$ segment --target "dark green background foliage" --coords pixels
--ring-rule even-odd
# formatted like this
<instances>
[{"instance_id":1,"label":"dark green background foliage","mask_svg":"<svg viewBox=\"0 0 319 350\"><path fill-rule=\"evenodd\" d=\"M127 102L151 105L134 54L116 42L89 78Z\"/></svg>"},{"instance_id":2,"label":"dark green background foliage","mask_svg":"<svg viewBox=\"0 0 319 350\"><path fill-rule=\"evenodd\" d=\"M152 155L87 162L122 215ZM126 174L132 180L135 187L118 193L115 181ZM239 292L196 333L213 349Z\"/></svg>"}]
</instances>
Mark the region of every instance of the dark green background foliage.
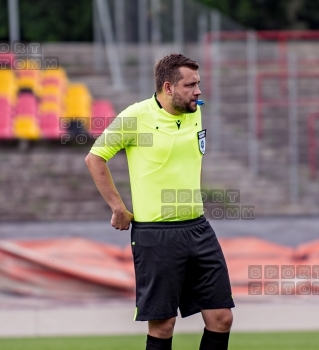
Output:
<instances>
[{"instance_id":1,"label":"dark green background foliage","mask_svg":"<svg viewBox=\"0 0 319 350\"><path fill-rule=\"evenodd\" d=\"M306 23L307 23L307 28L317 30L315 29L319 29L319 0L309 0L305 2L304 6L300 9L299 15L298 13L298 18Z\"/></svg>"},{"instance_id":2,"label":"dark green background foliage","mask_svg":"<svg viewBox=\"0 0 319 350\"><path fill-rule=\"evenodd\" d=\"M5 40L7 40L8 36L8 25L7 6L7 0L0 0L0 39Z\"/></svg>"},{"instance_id":3,"label":"dark green background foliage","mask_svg":"<svg viewBox=\"0 0 319 350\"><path fill-rule=\"evenodd\" d=\"M57 0L53 1L33 0L19 0L20 16L21 40L26 41L92 41L92 8L90 0ZM7 0L0 0L0 39L7 40L8 38Z\"/></svg>"},{"instance_id":4,"label":"dark green background foliage","mask_svg":"<svg viewBox=\"0 0 319 350\"><path fill-rule=\"evenodd\" d=\"M33 0L20 0L19 4L20 10L21 39L25 41L92 41L92 0L57 0L53 1ZM196 0L192 1L220 10L224 14L246 27L261 30L306 29L319 29L319 0ZM137 37L137 0L126 0L126 13L127 17L126 26L126 36L128 41L135 41ZM0 0L0 40L8 40L8 21L7 0ZM165 0L162 4L163 10L166 14L168 20L172 20L173 15L169 15L171 7L168 3L172 0ZM190 18L186 18L188 24L192 22L192 26L185 26L190 29L198 24ZM111 11L116 0L110 0ZM173 27L164 25L164 31ZM191 17L187 13L185 17ZM167 37L171 37L169 32Z\"/></svg>"},{"instance_id":5,"label":"dark green background foliage","mask_svg":"<svg viewBox=\"0 0 319 350\"><path fill-rule=\"evenodd\" d=\"M219 9L223 13L247 27L259 30L311 29L319 29L319 0L235 0L196 0L199 2L208 6Z\"/></svg>"}]
</instances>

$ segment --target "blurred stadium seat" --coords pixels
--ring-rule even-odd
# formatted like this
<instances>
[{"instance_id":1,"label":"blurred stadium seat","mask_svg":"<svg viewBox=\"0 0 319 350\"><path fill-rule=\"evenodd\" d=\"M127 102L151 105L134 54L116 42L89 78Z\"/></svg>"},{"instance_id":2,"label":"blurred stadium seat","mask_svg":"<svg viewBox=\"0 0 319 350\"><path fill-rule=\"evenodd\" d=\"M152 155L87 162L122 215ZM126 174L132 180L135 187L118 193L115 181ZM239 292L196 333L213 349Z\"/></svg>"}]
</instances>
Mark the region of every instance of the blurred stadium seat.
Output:
<instances>
[{"instance_id":1,"label":"blurred stadium seat","mask_svg":"<svg viewBox=\"0 0 319 350\"><path fill-rule=\"evenodd\" d=\"M60 84L64 86L68 83L68 80L67 75L64 69L60 67L59 69L47 69L42 72L42 83L43 85L48 84Z\"/></svg>"},{"instance_id":2,"label":"blurred stadium seat","mask_svg":"<svg viewBox=\"0 0 319 350\"><path fill-rule=\"evenodd\" d=\"M18 77L17 82L19 91L26 91L31 92L35 95L38 96L40 95L41 85L41 72L39 69L35 69L34 67L30 65L29 61L26 61L26 69L16 70L16 72Z\"/></svg>"},{"instance_id":3,"label":"blurred stadium seat","mask_svg":"<svg viewBox=\"0 0 319 350\"><path fill-rule=\"evenodd\" d=\"M77 83L73 84L69 84L67 91L65 102L66 104L65 117L71 120L81 120L81 127L79 128L79 132L82 133L84 128L88 132L90 131L91 117L91 106L92 98L85 84Z\"/></svg>"},{"instance_id":4,"label":"blurred stadium seat","mask_svg":"<svg viewBox=\"0 0 319 350\"><path fill-rule=\"evenodd\" d=\"M10 100L5 97L0 97L0 138L2 138L6 139L11 137L12 136L11 129L12 109L12 107L9 101Z\"/></svg>"},{"instance_id":5,"label":"blurred stadium seat","mask_svg":"<svg viewBox=\"0 0 319 350\"><path fill-rule=\"evenodd\" d=\"M52 101L42 101L39 106L39 110L40 114L41 115L45 113L50 112L56 113L56 115L61 115L62 109L61 110L61 106L59 103Z\"/></svg>"},{"instance_id":6,"label":"blurred stadium seat","mask_svg":"<svg viewBox=\"0 0 319 350\"><path fill-rule=\"evenodd\" d=\"M43 102L46 101L53 101L57 103L62 104L62 97L64 93L61 86L53 84L44 84L41 91L41 99Z\"/></svg>"},{"instance_id":7,"label":"blurred stadium seat","mask_svg":"<svg viewBox=\"0 0 319 350\"><path fill-rule=\"evenodd\" d=\"M1 70L0 73L0 97L4 97L9 99L8 100L13 104L14 103L17 91L17 85L15 75L13 71L11 70Z\"/></svg>"},{"instance_id":8,"label":"blurred stadium seat","mask_svg":"<svg viewBox=\"0 0 319 350\"><path fill-rule=\"evenodd\" d=\"M111 123L116 114L112 104L109 102L105 100L97 100L92 103L92 112L90 130L91 133L94 134L102 133L107 126Z\"/></svg>"},{"instance_id":9,"label":"blurred stadium seat","mask_svg":"<svg viewBox=\"0 0 319 350\"><path fill-rule=\"evenodd\" d=\"M37 115L37 100L35 96L33 94L29 93L20 93L18 96L15 111L15 115L25 114L34 116L36 119Z\"/></svg>"},{"instance_id":10,"label":"blurred stadium seat","mask_svg":"<svg viewBox=\"0 0 319 350\"><path fill-rule=\"evenodd\" d=\"M15 55L10 53L5 53L7 54L1 53L0 56L0 62L2 70L5 66L6 69L8 69L12 68L15 57Z\"/></svg>"},{"instance_id":11,"label":"blurred stadium seat","mask_svg":"<svg viewBox=\"0 0 319 350\"><path fill-rule=\"evenodd\" d=\"M41 114L39 122L39 124L41 131L42 138L51 139L59 138L59 117L56 113L52 112L48 112Z\"/></svg>"},{"instance_id":12,"label":"blurred stadium seat","mask_svg":"<svg viewBox=\"0 0 319 350\"><path fill-rule=\"evenodd\" d=\"M33 115L19 115L17 116L16 116L13 122L13 132L14 136L20 139L31 140L35 140L40 138L41 136L40 128L39 127L38 122L34 117Z\"/></svg>"},{"instance_id":13,"label":"blurred stadium seat","mask_svg":"<svg viewBox=\"0 0 319 350\"><path fill-rule=\"evenodd\" d=\"M10 139L14 138L21 139L58 139L60 119L65 118L69 119L69 124L73 126L69 131L74 136L77 132L94 133L102 133L115 115L114 109L111 103L105 100L99 100L92 103L92 97L87 86L82 83L69 83L67 75L63 68L56 69L40 70L30 66L30 62L26 61L25 69L11 69L14 55L0 55L0 61L8 63L8 69L0 70L0 139Z\"/></svg>"}]
</instances>

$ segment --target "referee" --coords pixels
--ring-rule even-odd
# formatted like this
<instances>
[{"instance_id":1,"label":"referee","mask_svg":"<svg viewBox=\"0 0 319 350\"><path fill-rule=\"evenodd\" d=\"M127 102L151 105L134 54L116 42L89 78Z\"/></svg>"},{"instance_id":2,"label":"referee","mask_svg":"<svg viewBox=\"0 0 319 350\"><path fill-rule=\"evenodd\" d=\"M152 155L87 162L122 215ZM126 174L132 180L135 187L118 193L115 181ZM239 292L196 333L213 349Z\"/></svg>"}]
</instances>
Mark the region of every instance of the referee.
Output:
<instances>
[{"instance_id":1,"label":"referee","mask_svg":"<svg viewBox=\"0 0 319 350\"><path fill-rule=\"evenodd\" d=\"M112 226L119 230L128 230L132 223L131 237L136 279L136 306L134 319L138 321L148 321L149 329L146 344L146 350L172 349L172 337L178 309L183 318L201 312L205 326L199 350L227 350L229 334L232 323L232 313L230 308L234 307L226 262L215 233L204 216L203 204L200 194L201 163L205 150L206 129L202 129L201 112L197 102L201 92L199 88L200 78L196 62L180 54L172 54L164 57L155 64L155 77L156 93L149 99L132 105L120 113L96 141L86 158L86 162L97 188L113 212L111 220ZM133 209L133 214L127 210L113 182L111 174L106 164L121 148L125 148L128 161Z\"/></svg>"}]
</instances>

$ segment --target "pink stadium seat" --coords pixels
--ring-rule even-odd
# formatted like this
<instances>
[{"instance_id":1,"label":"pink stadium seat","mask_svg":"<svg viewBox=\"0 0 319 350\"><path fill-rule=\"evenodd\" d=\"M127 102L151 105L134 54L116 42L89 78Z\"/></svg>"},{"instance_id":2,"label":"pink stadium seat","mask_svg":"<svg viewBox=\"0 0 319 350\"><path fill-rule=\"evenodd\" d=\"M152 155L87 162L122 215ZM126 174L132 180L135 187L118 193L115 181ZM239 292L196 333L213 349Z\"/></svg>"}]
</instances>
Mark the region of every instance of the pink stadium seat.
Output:
<instances>
[{"instance_id":1,"label":"pink stadium seat","mask_svg":"<svg viewBox=\"0 0 319 350\"><path fill-rule=\"evenodd\" d=\"M15 58L14 54L8 53L6 54L0 54L0 60L1 66L2 68L6 67L7 68L12 67L14 59Z\"/></svg>"},{"instance_id":2,"label":"pink stadium seat","mask_svg":"<svg viewBox=\"0 0 319 350\"><path fill-rule=\"evenodd\" d=\"M59 132L60 134L59 125L59 118L56 113L49 112L41 115L39 122L42 137L44 138L48 138L52 139L59 138Z\"/></svg>"},{"instance_id":3,"label":"pink stadium seat","mask_svg":"<svg viewBox=\"0 0 319 350\"><path fill-rule=\"evenodd\" d=\"M0 139L10 139L12 138L12 134L11 127L0 127Z\"/></svg>"},{"instance_id":4,"label":"pink stadium seat","mask_svg":"<svg viewBox=\"0 0 319 350\"><path fill-rule=\"evenodd\" d=\"M40 74L37 71L33 70L18 70L18 75L21 79L21 77L26 77L35 78Z\"/></svg>"},{"instance_id":5,"label":"pink stadium seat","mask_svg":"<svg viewBox=\"0 0 319 350\"><path fill-rule=\"evenodd\" d=\"M20 93L18 97L20 99L18 100L25 101L36 101L36 99L34 95L30 93L24 92L26 93Z\"/></svg>"},{"instance_id":6,"label":"pink stadium seat","mask_svg":"<svg viewBox=\"0 0 319 350\"><path fill-rule=\"evenodd\" d=\"M108 120L107 118L91 116L90 127L90 133L95 134L101 134L107 127L110 124L111 120L111 119Z\"/></svg>"},{"instance_id":7,"label":"pink stadium seat","mask_svg":"<svg viewBox=\"0 0 319 350\"><path fill-rule=\"evenodd\" d=\"M94 106L102 106L106 108L113 109L113 106L111 102L105 99L100 99L98 100L94 100Z\"/></svg>"},{"instance_id":8,"label":"pink stadium seat","mask_svg":"<svg viewBox=\"0 0 319 350\"><path fill-rule=\"evenodd\" d=\"M32 94L27 93L23 93L18 96L16 107L15 110L15 115L24 114L31 115L35 117L36 119L37 115L37 101L36 97Z\"/></svg>"},{"instance_id":9,"label":"pink stadium seat","mask_svg":"<svg viewBox=\"0 0 319 350\"><path fill-rule=\"evenodd\" d=\"M11 128L12 112L12 108L10 104L8 99L4 98L0 98L0 139L4 139L11 138L12 134Z\"/></svg>"},{"instance_id":10,"label":"pink stadium seat","mask_svg":"<svg viewBox=\"0 0 319 350\"><path fill-rule=\"evenodd\" d=\"M36 118L37 112L37 106L32 103L21 103L19 104L18 104L15 111L16 111L16 114L23 114L34 115Z\"/></svg>"},{"instance_id":11,"label":"pink stadium seat","mask_svg":"<svg viewBox=\"0 0 319 350\"><path fill-rule=\"evenodd\" d=\"M115 117L115 112L113 107L111 103L107 101L103 101L99 100L98 101L94 101L93 104L92 109L93 115L97 116L106 117Z\"/></svg>"},{"instance_id":12,"label":"pink stadium seat","mask_svg":"<svg viewBox=\"0 0 319 350\"><path fill-rule=\"evenodd\" d=\"M8 99L4 97L0 97L0 124L2 119L3 115L7 115L6 114L11 112L11 106Z\"/></svg>"},{"instance_id":13,"label":"pink stadium seat","mask_svg":"<svg viewBox=\"0 0 319 350\"><path fill-rule=\"evenodd\" d=\"M97 100L93 102L92 108L91 125L90 132L95 134L102 133L112 121L115 116L115 111L112 104L109 101L105 100Z\"/></svg>"},{"instance_id":14,"label":"pink stadium seat","mask_svg":"<svg viewBox=\"0 0 319 350\"><path fill-rule=\"evenodd\" d=\"M50 102L58 104L61 104L62 97L61 97L58 95L44 95L43 97L42 95L41 102L43 103Z\"/></svg>"},{"instance_id":15,"label":"pink stadium seat","mask_svg":"<svg viewBox=\"0 0 319 350\"><path fill-rule=\"evenodd\" d=\"M48 76L50 77L46 77L42 79L42 85L44 86L51 85L64 87L65 84L64 83L60 78L56 77Z\"/></svg>"}]
</instances>

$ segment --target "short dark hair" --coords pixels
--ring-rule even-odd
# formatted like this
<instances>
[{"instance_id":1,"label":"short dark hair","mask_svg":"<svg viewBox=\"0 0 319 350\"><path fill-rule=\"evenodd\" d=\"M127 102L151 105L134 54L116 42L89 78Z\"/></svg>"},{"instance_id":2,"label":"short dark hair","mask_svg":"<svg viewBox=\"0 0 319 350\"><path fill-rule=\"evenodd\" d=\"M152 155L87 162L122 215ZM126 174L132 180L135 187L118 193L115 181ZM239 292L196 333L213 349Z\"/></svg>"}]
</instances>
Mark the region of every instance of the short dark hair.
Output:
<instances>
[{"instance_id":1,"label":"short dark hair","mask_svg":"<svg viewBox=\"0 0 319 350\"><path fill-rule=\"evenodd\" d=\"M188 58L181 54L173 53L165 56L155 64L154 77L155 75L155 84L156 92L161 92L165 81L168 81L174 85L176 85L183 77L179 69L179 68L183 67L187 67L193 70L198 70L199 66L197 62Z\"/></svg>"}]
</instances>

